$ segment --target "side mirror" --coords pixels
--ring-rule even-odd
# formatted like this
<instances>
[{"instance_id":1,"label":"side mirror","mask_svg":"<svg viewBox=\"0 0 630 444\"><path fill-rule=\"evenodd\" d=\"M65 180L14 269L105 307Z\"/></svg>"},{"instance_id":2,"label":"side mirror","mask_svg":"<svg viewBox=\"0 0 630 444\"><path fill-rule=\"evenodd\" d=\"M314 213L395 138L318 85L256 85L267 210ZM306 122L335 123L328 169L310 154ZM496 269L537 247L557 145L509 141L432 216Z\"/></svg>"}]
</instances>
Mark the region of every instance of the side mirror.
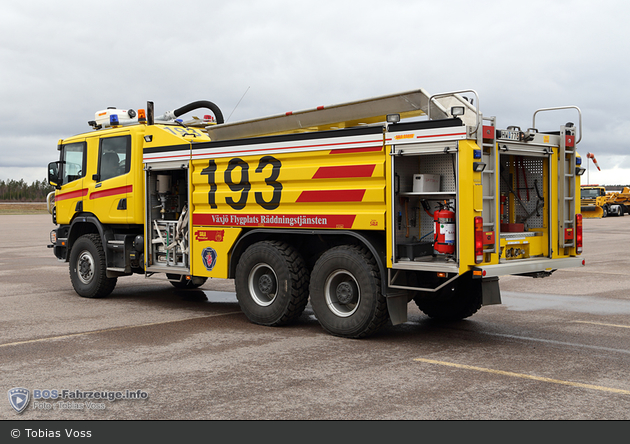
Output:
<instances>
[{"instance_id":1,"label":"side mirror","mask_svg":"<svg viewBox=\"0 0 630 444\"><path fill-rule=\"evenodd\" d=\"M60 172L59 165L59 161L55 162L48 163L48 183L54 186L58 189L60 188L62 181L59 176Z\"/></svg>"}]
</instances>

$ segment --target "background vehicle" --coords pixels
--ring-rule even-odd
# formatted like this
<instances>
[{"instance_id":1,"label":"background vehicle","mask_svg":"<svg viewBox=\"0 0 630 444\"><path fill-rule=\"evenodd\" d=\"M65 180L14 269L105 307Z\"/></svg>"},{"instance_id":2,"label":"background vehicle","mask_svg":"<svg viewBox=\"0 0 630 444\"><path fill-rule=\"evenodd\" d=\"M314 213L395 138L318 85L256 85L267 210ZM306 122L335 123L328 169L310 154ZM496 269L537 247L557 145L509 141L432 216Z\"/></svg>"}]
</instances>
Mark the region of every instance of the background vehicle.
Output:
<instances>
[{"instance_id":1,"label":"background vehicle","mask_svg":"<svg viewBox=\"0 0 630 444\"><path fill-rule=\"evenodd\" d=\"M583 185L581 188L581 210L584 217L591 218L602 218L610 215L621 216L630 212L630 188L626 187L620 192L608 192L604 186L594 185Z\"/></svg>"}]
</instances>

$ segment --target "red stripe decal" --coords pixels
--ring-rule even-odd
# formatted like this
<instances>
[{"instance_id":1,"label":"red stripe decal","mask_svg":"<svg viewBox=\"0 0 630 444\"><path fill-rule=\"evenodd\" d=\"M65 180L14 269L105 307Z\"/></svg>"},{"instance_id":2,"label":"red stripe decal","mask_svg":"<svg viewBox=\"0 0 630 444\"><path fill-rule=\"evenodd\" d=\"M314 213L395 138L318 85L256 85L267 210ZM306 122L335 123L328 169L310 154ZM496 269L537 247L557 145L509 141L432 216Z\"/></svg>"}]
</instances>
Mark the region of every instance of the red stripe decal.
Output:
<instances>
[{"instance_id":1,"label":"red stripe decal","mask_svg":"<svg viewBox=\"0 0 630 444\"><path fill-rule=\"evenodd\" d=\"M346 165L344 166L334 166L320 167L316 172L312 178L316 179L351 178L356 178L371 177L374 171L376 165Z\"/></svg>"},{"instance_id":2,"label":"red stripe decal","mask_svg":"<svg viewBox=\"0 0 630 444\"><path fill-rule=\"evenodd\" d=\"M445 134L425 135L419 135L415 137L419 139L427 138L444 137L451 136L455 137L456 136L466 136L466 133L459 133L455 134Z\"/></svg>"},{"instance_id":3,"label":"red stripe decal","mask_svg":"<svg viewBox=\"0 0 630 444\"><path fill-rule=\"evenodd\" d=\"M58 202L63 200L77 198L85 196L88 192L88 188L69 192L61 194L55 196L55 200Z\"/></svg>"},{"instance_id":4,"label":"red stripe decal","mask_svg":"<svg viewBox=\"0 0 630 444\"><path fill-rule=\"evenodd\" d=\"M125 186L114 188L92 192L89 197L90 200L116 195L130 193L133 189L132 185Z\"/></svg>"},{"instance_id":5,"label":"red stripe decal","mask_svg":"<svg viewBox=\"0 0 630 444\"><path fill-rule=\"evenodd\" d=\"M355 215L324 215L302 214L298 215L292 214L204 214L194 213L192 217L193 225L198 226L220 226L253 227L281 227L304 228L351 228L356 217Z\"/></svg>"},{"instance_id":6,"label":"red stripe decal","mask_svg":"<svg viewBox=\"0 0 630 444\"><path fill-rule=\"evenodd\" d=\"M365 189L361 190L323 190L303 191L298 198L296 202L309 202L313 203L336 202L361 202L366 191Z\"/></svg>"},{"instance_id":7,"label":"red stripe decal","mask_svg":"<svg viewBox=\"0 0 630 444\"><path fill-rule=\"evenodd\" d=\"M375 146L377 147L359 148L353 148L345 149L333 150L328 154L350 154L354 153L371 152L377 152L381 151L383 147L381 146Z\"/></svg>"}]
</instances>

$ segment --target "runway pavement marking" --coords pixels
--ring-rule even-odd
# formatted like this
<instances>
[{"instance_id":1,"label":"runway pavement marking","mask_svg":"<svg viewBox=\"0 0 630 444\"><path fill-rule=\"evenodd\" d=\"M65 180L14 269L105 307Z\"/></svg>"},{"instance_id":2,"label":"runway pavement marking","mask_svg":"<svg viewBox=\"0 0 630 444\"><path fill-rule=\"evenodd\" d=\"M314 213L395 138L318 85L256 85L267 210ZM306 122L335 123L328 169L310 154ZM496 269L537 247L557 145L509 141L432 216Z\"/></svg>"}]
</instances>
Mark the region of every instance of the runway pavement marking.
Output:
<instances>
[{"instance_id":1,"label":"runway pavement marking","mask_svg":"<svg viewBox=\"0 0 630 444\"><path fill-rule=\"evenodd\" d=\"M0 344L0 348L10 346L26 344L56 340L79 336L108 332L116 331L135 328L166 324L198 319L207 318L237 314L243 314L239 311L237 312L233 312L194 317L169 321L142 324L119 327L76 333L51 337L30 340L10 343Z\"/></svg>"},{"instance_id":2,"label":"runway pavement marking","mask_svg":"<svg viewBox=\"0 0 630 444\"><path fill-rule=\"evenodd\" d=\"M539 381L571 386L615 393L621 394L630 395L630 391L626 390L580 383L530 375L486 368L435 360L420 358L416 358L414 361L422 362L458 368L463 369L479 371L488 373L534 380Z\"/></svg>"},{"instance_id":3,"label":"runway pavement marking","mask_svg":"<svg viewBox=\"0 0 630 444\"><path fill-rule=\"evenodd\" d=\"M571 322L589 324L596 325L613 327L626 328L630 328L630 325L625 325L613 324L596 322L588 321L573 321Z\"/></svg>"}]
</instances>

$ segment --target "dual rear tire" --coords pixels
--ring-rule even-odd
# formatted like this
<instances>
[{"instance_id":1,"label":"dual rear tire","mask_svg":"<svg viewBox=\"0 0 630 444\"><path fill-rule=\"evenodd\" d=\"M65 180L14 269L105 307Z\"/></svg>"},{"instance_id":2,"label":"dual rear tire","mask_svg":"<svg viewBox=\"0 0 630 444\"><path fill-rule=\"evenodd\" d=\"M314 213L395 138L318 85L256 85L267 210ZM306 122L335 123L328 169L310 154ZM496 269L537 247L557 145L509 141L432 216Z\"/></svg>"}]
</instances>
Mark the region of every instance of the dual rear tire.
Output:
<instances>
[{"instance_id":1,"label":"dual rear tire","mask_svg":"<svg viewBox=\"0 0 630 444\"><path fill-rule=\"evenodd\" d=\"M386 300L382 294L378 268L375 260L365 248L347 245L330 248L316 261L310 277L304 260L295 248L286 243L277 241L264 241L252 245L245 251L237 266L235 280L237 298L242 310L251 322L262 325L275 326L288 324L299 317L306 306L310 294L311 304L316 317L324 329L334 335L352 338L360 338L372 334L386 323L388 319Z\"/></svg>"}]
</instances>

